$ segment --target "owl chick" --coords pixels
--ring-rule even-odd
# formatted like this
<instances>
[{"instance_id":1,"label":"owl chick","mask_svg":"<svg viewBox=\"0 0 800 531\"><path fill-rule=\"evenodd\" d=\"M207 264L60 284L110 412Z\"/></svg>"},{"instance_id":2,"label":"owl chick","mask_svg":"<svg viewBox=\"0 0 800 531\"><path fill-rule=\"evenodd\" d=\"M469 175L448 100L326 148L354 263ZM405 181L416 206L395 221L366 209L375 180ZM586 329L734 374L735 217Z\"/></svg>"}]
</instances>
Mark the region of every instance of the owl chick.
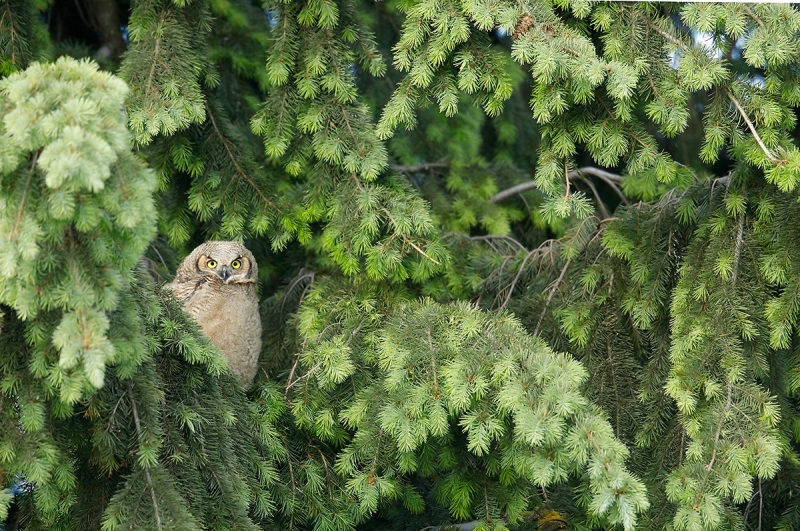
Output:
<instances>
[{"instance_id":1,"label":"owl chick","mask_svg":"<svg viewBox=\"0 0 800 531\"><path fill-rule=\"evenodd\" d=\"M251 252L240 243L231 241L208 241L195 248L184 260L178 268L173 282L164 286L175 294L186 312L193 316L205 334L227 360L229 370L241 380L246 388L250 386L257 372L257 365L261 347L261 326L256 291L257 265Z\"/></svg>"}]
</instances>

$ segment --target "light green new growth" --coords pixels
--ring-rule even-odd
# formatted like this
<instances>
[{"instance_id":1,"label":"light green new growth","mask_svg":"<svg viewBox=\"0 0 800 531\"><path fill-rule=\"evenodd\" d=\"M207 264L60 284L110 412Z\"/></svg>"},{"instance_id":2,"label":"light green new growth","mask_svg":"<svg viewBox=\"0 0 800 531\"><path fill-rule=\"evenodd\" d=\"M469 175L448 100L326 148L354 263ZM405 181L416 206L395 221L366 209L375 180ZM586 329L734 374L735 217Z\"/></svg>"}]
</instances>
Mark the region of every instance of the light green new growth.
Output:
<instances>
[{"instance_id":1,"label":"light green new growth","mask_svg":"<svg viewBox=\"0 0 800 531\"><path fill-rule=\"evenodd\" d=\"M156 178L130 150L130 138L122 106L128 89L123 81L97 69L94 63L63 58L52 64L38 64L0 81L0 107L3 116L0 134L0 303L9 305L27 324L34 372L46 380L65 402L74 403L86 392L103 385L106 364L138 356L130 351L124 332L110 330L109 313L115 310L132 279L131 270L154 235L155 210L152 197Z\"/></svg>"},{"instance_id":2,"label":"light green new growth","mask_svg":"<svg viewBox=\"0 0 800 531\"><path fill-rule=\"evenodd\" d=\"M604 414L586 399L582 390L587 374L582 365L566 355L553 353L542 341L527 335L515 318L482 312L465 303L446 305L427 300L398 306L384 321L370 317L385 306L361 282L349 287L328 282L315 285L299 318L308 348L301 354L306 373L297 370L293 406L300 425L324 440L337 441L348 429L354 433L337 458L335 468L367 517L374 512L380 499L399 497L412 504L402 485L402 476L414 472L433 479L454 519L480 519L489 527L503 528L496 518L503 513L511 523L521 520L527 500L540 487L549 487L577 475L585 483L586 511L610 524L633 530L639 514L649 506L644 483L627 471L623 462L629 452L614 434ZM335 396L340 406L331 411Z\"/></svg>"}]
</instances>

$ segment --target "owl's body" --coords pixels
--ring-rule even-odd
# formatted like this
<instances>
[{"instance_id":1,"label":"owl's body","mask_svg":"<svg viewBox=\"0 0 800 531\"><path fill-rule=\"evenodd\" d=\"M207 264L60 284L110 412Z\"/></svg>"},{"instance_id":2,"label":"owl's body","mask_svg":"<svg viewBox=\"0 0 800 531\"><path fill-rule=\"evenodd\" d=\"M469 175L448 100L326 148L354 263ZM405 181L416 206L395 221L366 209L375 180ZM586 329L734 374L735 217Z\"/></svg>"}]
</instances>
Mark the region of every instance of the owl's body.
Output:
<instances>
[{"instance_id":1,"label":"owl's body","mask_svg":"<svg viewBox=\"0 0 800 531\"><path fill-rule=\"evenodd\" d=\"M185 311L194 317L204 333L226 358L230 372L242 380L245 387L249 387L256 374L261 345L261 328L256 290L257 266L252 254L241 243L226 241L209 241L198 246L181 264L172 283L166 285L175 295L182 304Z\"/></svg>"}]
</instances>

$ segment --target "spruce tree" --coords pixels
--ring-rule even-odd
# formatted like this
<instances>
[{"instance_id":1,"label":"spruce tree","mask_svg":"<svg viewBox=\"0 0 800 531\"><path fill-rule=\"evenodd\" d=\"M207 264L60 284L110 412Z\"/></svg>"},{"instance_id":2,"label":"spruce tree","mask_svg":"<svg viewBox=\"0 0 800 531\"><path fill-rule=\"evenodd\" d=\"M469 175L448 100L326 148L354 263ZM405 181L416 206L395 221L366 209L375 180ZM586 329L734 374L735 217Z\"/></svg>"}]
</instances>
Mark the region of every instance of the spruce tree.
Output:
<instances>
[{"instance_id":1,"label":"spruce tree","mask_svg":"<svg viewBox=\"0 0 800 531\"><path fill-rule=\"evenodd\" d=\"M496 529L538 527L707 530L800 527L797 495L800 284L797 123L800 13L791 5L597 3L583 0L499 1L221 0L81 1L97 17L72 18L57 0L0 0L0 488L0 523L12 510L21 529L410 529L447 525ZM211 238L244 240L259 260L264 348L255 385L245 390L176 300L160 289L187 251ZM107 54L123 36L128 48L119 60Z\"/></svg>"}]
</instances>

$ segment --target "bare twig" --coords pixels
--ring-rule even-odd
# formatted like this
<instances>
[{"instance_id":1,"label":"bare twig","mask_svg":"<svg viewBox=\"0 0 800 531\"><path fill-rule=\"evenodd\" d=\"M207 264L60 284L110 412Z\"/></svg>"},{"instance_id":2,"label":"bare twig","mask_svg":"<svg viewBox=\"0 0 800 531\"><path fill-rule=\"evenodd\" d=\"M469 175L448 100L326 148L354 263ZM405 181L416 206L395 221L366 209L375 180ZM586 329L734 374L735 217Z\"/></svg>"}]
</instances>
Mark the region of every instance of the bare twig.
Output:
<instances>
[{"instance_id":1,"label":"bare twig","mask_svg":"<svg viewBox=\"0 0 800 531\"><path fill-rule=\"evenodd\" d=\"M582 174L586 174L598 177L606 181L610 181L619 184L622 180L622 176L596 167L586 166L578 169L577 172Z\"/></svg>"},{"instance_id":2,"label":"bare twig","mask_svg":"<svg viewBox=\"0 0 800 531\"><path fill-rule=\"evenodd\" d=\"M727 386L727 396L725 409L720 417L713 443L712 455L708 464L705 468L707 472L711 471L715 462L717 449L723 426L726 417L731 408L732 402L732 389L733 385L729 382ZM703 481L703 487L708 476L708 474L706 474Z\"/></svg>"},{"instance_id":3,"label":"bare twig","mask_svg":"<svg viewBox=\"0 0 800 531\"><path fill-rule=\"evenodd\" d=\"M297 365L297 360L292 369L292 371L289 377L289 382L285 389L285 395L288 396L288 391L295 385L301 381L309 377L318 370L322 366L322 362L318 363L313 367L305 374L299 377L295 380L291 382L291 377L293 376L295 368ZM299 362L299 356L298 359Z\"/></svg>"},{"instance_id":4,"label":"bare twig","mask_svg":"<svg viewBox=\"0 0 800 531\"><path fill-rule=\"evenodd\" d=\"M536 188L537 186L535 181L527 181L497 193L490 200L491 203L498 203L515 195L520 194L526 191Z\"/></svg>"},{"instance_id":5,"label":"bare twig","mask_svg":"<svg viewBox=\"0 0 800 531\"><path fill-rule=\"evenodd\" d=\"M573 179L580 178L581 175L591 175L599 178L611 186L614 190L623 200L626 204L630 204L618 188L618 184L623 180L621 176L598 168L587 166L575 170L568 173L567 179ZM497 193L490 200L491 203L498 203L509 198L529 190L536 188L537 186L535 181L529 181L519 184Z\"/></svg>"},{"instance_id":6,"label":"bare twig","mask_svg":"<svg viewBox=\"0 0 800 531\"><path fill-rule=\"evenodd\" d=\"M758 531L762 530L763 506L763 498L762 481L760 476L758 479L758 492L759 502L758 525Z\"/></svg>"},{"instance_id":7,"label":"bare twig","mask_svg":"<svg viewBox=\"0 0 800 531\"><path fill-rule=\"evenodd\" d=\"M403 235L403 240L415 249L419 253L426 258L435 264L441 267L442 263L430 256L422 249L417 245L409 238ZM384 209L387 213L388 216L388 210Z\"/></svg>"},{"instance_id":8,"label":"bare twig","mask_svg":"<svg viewBox=\"0 0 800 531\"><path fill-rule=\"evenodd\" d=\"M288 399L288 393L290 389L293 384L292 381L300 359L299 355L295 355L295 360L288 376L287 381L289 383L285 389L284 398Z\"/></svg>"},{"instance_id":9,"label":"bare twig","mask_svg":"<svg viewBox=\"0 0 800 531\"><path fill-rule=\"evenodd\" d=\"M713 198L714 191L717 184L724 186L727 188L729 187L731 182L731 177L729 173L727 176L719 177L713 180L711 184L710 196Z\"/></svg>"},{"instance_id":10,"label":"bare twig","mask_svg":"<svg viewBox=\"0 0 800 531\"><path fill-rule=\"evenodd\" d=\"M723 87L723 91L734 105L750 130L754 138L762 150L767 156L772 163L777 164L784 161L774 156L764 143L747 114L739 102L727 87Z\"/></svg>"},{"instance_id":11,"label":"bare twig","mask_svg":"<svg viewBox=\"0 0 800 531\"><path fill-rule=\"evenodd\" d=\"M571 263L571 259L568 259L565 264L559 276L552 286L549 293L542 311L537 322L537 324L532 335L535 336L538 334L539 330L556 290L560 284L562 282L566 272Z\"/></svg>"},{"instance_id":12,"label":"bare twig","mask_svg":"<svg viewBox=\"0 0 800 531\"><path fill-rule=\"evenodd\" d=\"M764 28L765 26L763 22L747 5L743 4L742 5L743 9L747 12L750 17L761 27Z\"/></svg>"},{"instance_id":13,"label":"bare twig","mask_svg":"<svg viewBox=\"0 0 800 531\"><path fill-rule=\"evenodd\" d=\"M667 40L679 48L684 50L688 49L688 46L682 42L666 32L656 25L655 23L651 22L650 27Z\"/></svg>"},{"instance_id":14,"label":"bare twig","mask_svg":"<svg viewBox=\"0 0 800 531\"><path fill-rule=\"evenodd\" d=\"M552 248L552 246L555 240L547 240L538 247L527 254L523 260L514 278L508 288L507 295L503 303L499 308L499 310L503 310L508 304L512 296L515 287L520 278L529 259L538 254L543 253L547 245Z\"/></svg>"},{"instance_id":15,"label":"bare twig","mask_svg":"<svg viewBox=\"0 0 800 531\"><path fill-rule=\"evenodd\" d=\"M286 290L286 294L283 298L281 302L279 315L283 317L286 299L291 292L304 280L308 279L309 281L304 287L300 297L300 303L308 288L315 281L315 273L313 272L304 273L301 269L301 274L294 278Z\"/></svg>"},{"instance_id":16,"label":"bare twig","mask_svg":"<svg viewBox=\"0 0 800 531\"><path fill-rule=\"evenodd\" d=\"M621 176L595 168L588 167L577 171L582 175L585 174L594 176L606 183L616 194L620 198L621 202L627 206L631 204L618 185L621 181Z\"/></svg>"},{"instance_id":17,"label":"bare twig","mask_svg":"<svg viewBox=\"0 0 800 531\"><path fill-rule=\"evenodd\" d=\"M413 247L416 251L436 265L440 266L443 264L427 254L424 250L414 243L411 239L404 235L398 235L402 237L403 241ZM381 206L381 209L387 217L390 222L397 227L397 223L389 210L385 206ZM351 177L352 177L358 190L363 192L364 189L360 181L355 173L351 173Z\"/></svg>"},{"instance_id":18,"label":"bare twig","mask_svg":"<svg viewBox=\"0 0 800 531\"><path fill-rule=\"evenodd\" d=\"M571 194L571 190L570 173L571 173L568 169L568 165L566 159L564 161L565 190L565 197L569 198Z\"/></svg>"},{"instance_id":19,"label":"bare twig","mask_svg":"<svg viewBox=\"0 0 800 531\"><path fill-rule=\"evenodd\" d=\"M481 236L471 236L469 240L476 241L482 241L491 242L494 240L501 240L512 244L521 250L524 250L525 248L520 242L513 238L508 236L502 235L485 235Z\"/></svg>"},{"instance_id":20,"label":"bare twig","mask_svg":"<svg viewBox=\"0 0 800 531\"><path fill-rule=\"evenodd\" d=\"M598 208L602 217L606 218L610 217L610 213L609 213L596 188L592 182L588 179L584 178L582 175L578 174L578 178L582 182L587 185L595 198Z\"/></svg>"}]
</instances>

